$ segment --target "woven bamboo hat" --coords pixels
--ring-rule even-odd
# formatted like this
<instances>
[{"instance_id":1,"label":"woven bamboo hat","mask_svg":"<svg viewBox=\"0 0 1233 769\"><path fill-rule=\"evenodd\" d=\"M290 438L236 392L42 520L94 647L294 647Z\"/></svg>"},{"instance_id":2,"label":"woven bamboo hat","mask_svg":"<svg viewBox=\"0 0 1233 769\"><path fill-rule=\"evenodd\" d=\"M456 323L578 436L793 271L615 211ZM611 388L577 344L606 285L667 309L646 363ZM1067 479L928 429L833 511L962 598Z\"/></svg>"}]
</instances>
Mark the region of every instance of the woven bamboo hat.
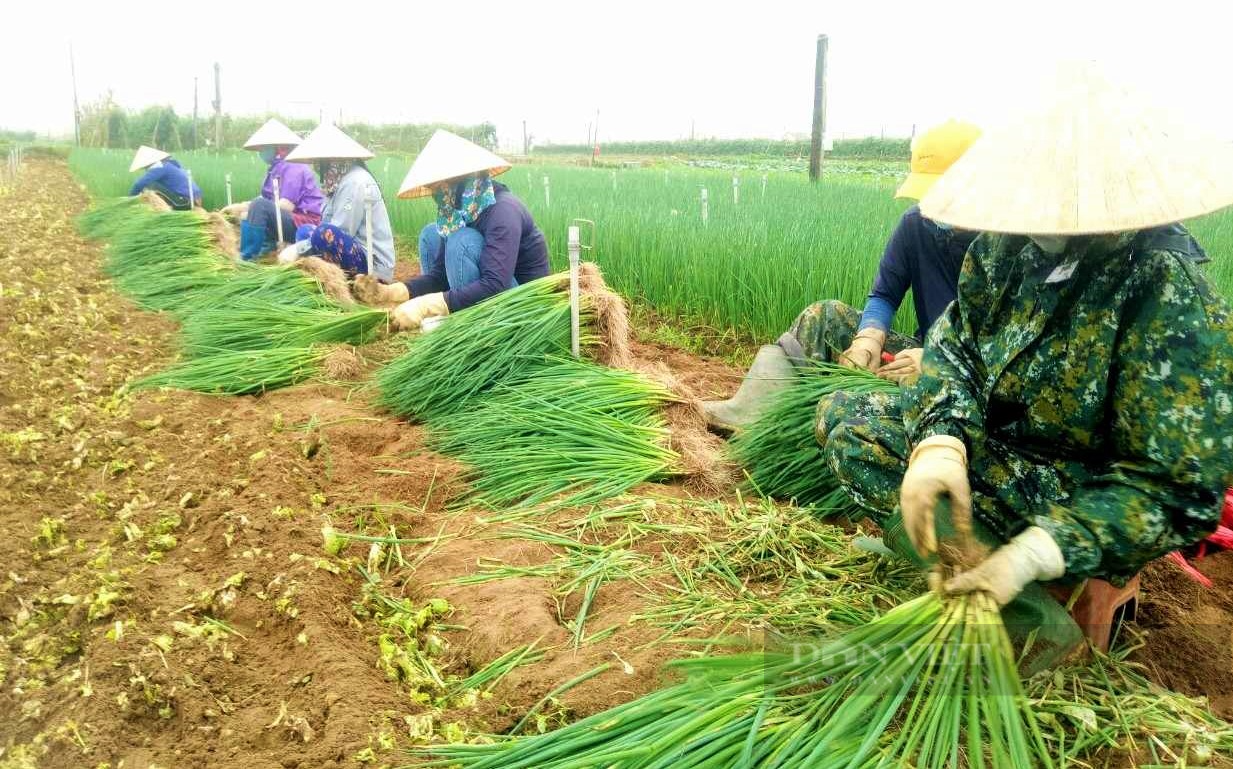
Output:
<instances>
[{"instance_id":1,"label":"woven bamboo hat","mask_svg":"<svg viewBox=\"0 0 1233 769\"><path fill-rule=\"evenodd\" d=\"M980 129L970 123L954 120L949 120L928 130L919 136L912 146L910 172L895 194L896 198L920 199L952 164L953 165L980 136Z\"/></svg>"},{"instance_id":2,"label":"woven bamboo hat","mask_svg":"<svg viewBox=\"0 0 1233 769\"><path fill-rule=\"evenodd\" d=\"M968 230L1023 234L1074 235L1132 231L1198 216L1233 204L1233 144L1200 134L1130 92L1109 82L1093 63L1063 65L1053 80L1040 107L1001 128L988 130L946 173L921 200L920 209L926 217Z\"/></svg>"},{"instance_id":3,"label":"woven bamboo hat","mask_svg":"<svg viewBox=\"0 0 1233 769\"><path fill-rule=\"evenodd\" d=\"M129 169L130 173L146 168L164 159L171 157L169 153L148 146L142 145L137 150Z\"/></svg>"},{"instance_id":4,"label":"woven bamboo hat","mask_svg":"<svg viewBox=\"0 0 1233 769\"><path fill-rule=\"evenodd\" d=\"M450 132L438 129L418 155L403 181L398 193L398 198L413 198L431 195L429 185L485 171L494 176L509 170L510 164L492 152Z\"/></svg>"},{"instance_id":5,"label":"woven bamboo hat","mask_svg":"<svg viewBox=\"0 0 1233 769\"><path fill-rule=\"evenodd\" d=\"M296 146L302 143L301 137L277 119L271 118L249 137L243 146L249 150L281 146Z\"/></svg>"},{"instance_id":6,"label":"woven bamboo hat","mask_svg":"<svg viewBox=\"0 0 1233 769\"><path fill-rule=\"evenodd\" d=\"M332 159L343 160L364 160L373 158L374 154L331 123L323 123L315 129L294 149L286 157L287 161L307 163L318 160Z\"/></svg>"}]
</instances>

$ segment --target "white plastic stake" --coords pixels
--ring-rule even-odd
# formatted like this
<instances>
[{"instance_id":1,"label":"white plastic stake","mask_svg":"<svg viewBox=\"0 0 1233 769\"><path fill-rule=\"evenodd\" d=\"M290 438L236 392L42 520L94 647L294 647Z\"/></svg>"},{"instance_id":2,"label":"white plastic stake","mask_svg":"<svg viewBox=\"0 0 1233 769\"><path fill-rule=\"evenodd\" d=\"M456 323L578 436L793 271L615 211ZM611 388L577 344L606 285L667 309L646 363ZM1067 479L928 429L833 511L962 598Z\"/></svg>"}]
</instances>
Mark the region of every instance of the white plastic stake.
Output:
<instances>
[{"instance_id":1,"label":"white plastic stake","mask_svg":"<svg viewBox=\"0 0 1233 769\"><path fill-rule=\"evenodd\" d=\"M230 173L225 173L225 183L226 205L231 206L233 202L232 193L232 178Z\"/></svg>"},{"instance_id":2,"label":"white plastic stake","mask_svg":"<svg viewBox=\"0 0 1233 769\"><path fill-rule=\"evenodd\" d=\"M709 217L709 197L707 188L703 187L701 190L701 216L703 224L707 224Z\"/></svg>"},{"instance_id":3,"label":"white plastic stake","mask_svg":"<svg viewBox=\"0 0 1233 769\"><path fill-rule=\"evenodd\" d=\"M280 247L284 241L283 224L281 215L282 211L280 204L280 181L276 176L272 180L272 191L274 200L275 208L274 212L276 223L277 241Z\"/></svg>"},{"instance_id":4,"label":"white plastic stake","mask_svg":"<svg viewBox=\"0 0 1233 769\"><path fill-rule=\"evenodd\" d=\"M545 207L550 209L550 183L548 175L543 175L543 182L545 202Z\"/></svg>"},{"instance_id":5,"label":"white plastic stake","mask_svg":"<svg viewBox=\"0 0 1233 769\"><path fill-rule=\"evenodd\" d=\"M367 274L373 274L373 227L372 223L373 217L373 191L370 187L366 192L365 199L365 224L366 246L366 260Z\"/></svg>"},{"instance_id":6,"label":"white plastic stake","mask_svg":"<svg viewBox=\"0 0 1233 769\"><path fill-rule=\"evenodd\" d=\"M579 304L580 300L579 285L579 262L581 249L579 227L571 225L568 229L568 253L570 277L571 344L571 352L574 358L580 358L580 335Z\"/></svg>"},{"instance_id":7,"label":"white plastic stake","mask_svg":"<svg viewBox=\"0 0 1233 769\"><path fill-rule=\"evenodd\" d=\"M185 171L187 179L189 210L193 209L195 205L195 197L193 193L193 183L191 169L186 169Z\"/></svg>"},{"instance_id":8,"label":"white plastic stake","mask_svg":"<svg viewBox=\"0 0 1233 769\"><path fill-rule=\"evenodd\" d=\"M387 157L384 162L384 169L383 174L388 176L389 171L390 159Z\"/></svg>"},{"instance_id":9,"label":"white plastic stake","mask_svg":"<svg viewBox=\"0 0 1233 769\"><path fill-rule=\"evenodd\" d=\"M734 174L732 181L732 190L734 207L739 205L739 177Z\"/></svg>"},{"instance_id":10,"label":"white plastic stake","mask_svg":"<svg viewBox=\"0 0 1233 769\"><path fill-rule=\"evenodd\" d=\"M762 200L765 200L768 178L768 174L763 173L761 181L761 194Z\"/></svg>"}]
</instances>

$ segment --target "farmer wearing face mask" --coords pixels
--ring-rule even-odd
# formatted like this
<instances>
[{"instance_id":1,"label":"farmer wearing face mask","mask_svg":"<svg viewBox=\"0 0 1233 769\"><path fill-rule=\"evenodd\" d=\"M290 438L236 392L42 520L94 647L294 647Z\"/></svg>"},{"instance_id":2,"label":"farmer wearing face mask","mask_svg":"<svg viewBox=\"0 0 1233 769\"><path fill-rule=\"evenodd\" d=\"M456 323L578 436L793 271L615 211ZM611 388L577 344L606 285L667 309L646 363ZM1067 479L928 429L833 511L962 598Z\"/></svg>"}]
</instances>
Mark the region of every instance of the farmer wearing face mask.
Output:
<instances>
[{"instance_id":1,"label":"farmer wearing face mask","mask_svg":"<svg viewBox=\"0 0 1233 769\"><path fill-rule=\"evenodd\" d=\"M903 554L929 558L944 541L940 501L948 502L953 523L970 520L984 555L952 562L946 592L985 591L1024 617L1048 615L1038 582L1075 583L1092 576L1120 584L1153 559L1203 538L1219 522L1221 490L1233 482L1233 316L1198 264L1204 255L1178 222L1233 204L1233 146L1177 129L1168 113L1148 110L1133 96L1110 85L1091 64L1064 68L1041 109L998 131L990 131L922 198L921 211L928 217L980 233L964 263L956 299L928 333L919 382L899 395L836 395L818 404L817 436L829 466L852 497L886 530L886 543Z\"/></svg>"},{"instance_id":2,"label":"farmer wearing face mask","mask_svg":"<svg viewBox=\"0 0 1233 769\"><path fill-rule=\"evenodd\" d=\"M246 260L254 259L277 244L278 230L276 217L282 217L282 242L291 243L300 225L316 225L320 223L323 195L310 168L305 165L287 162L286 157L293 147L301 143L300 137L276 119L270 119L249 138L243 148L257 151L269 168L259 197L224 208L223 213L241 221L240 257ZM274 200L274 180L278 182L279 201Z\"/></svg>"},{"instance_id":3,"label":"farmer wearing face mask","mask_svg":"<svg viewBox=\"0 0 1233 769\"><path fill-rule=\"evenodd\" d=\"M202 203L202 193L197 185L193 183L190 199L189 180L187 174L177 161L167 152L143 145L138 149L130 166L130 173L145 169L144 174L135 181L128 194L133 197L147 190L156 194L164 200L175 210L189 210L195 206L200 207Z\"/></svg>"},{"instance_id":4,"label":"farmer wearing face mask","mask_svg":"<svg viewBox=\"0 0 1233 769\"><path fill-rule=\"evenodd\" d=\"M925 217L915 204L903 214L885 249L874 283L862 313L838 300L821 301L806 308L776 344L762 346L737 393L728 400L702 403L711 428L728 432L750 425L776 393L788 385L793 377L793 362L815 361L832 362L869 371L895 381L910 381L920 373L921 343L927 330L954 298L960 266L976 233L954 229ZM949 121L927 131L913 144L910 174L896 192L896 198L919 199L979 136L979 129L965 122ZM914 338L891 331L891 322L909 289L913 295L918 330ZM883 363L883 352L894 354L894 360Z\"/></svg>"},{"instance_id":5,"label":"farmer wearing face mask","mask_svg":"<svg viewBox=\"0 0 1233 769\"><path fill-rule=\"evenodd\" d=\"M383 280L392 280L395 262L394 243L388 214L380 188L363 161L374 157L373 153L331 124L322 124L284 158L290 163L314 164L325 197L319 225L301 224L295 232L295 242L280 253L279 262L288 264L303 256L314 255L338 266L349 276L368 273L367 232L366 220L371 212L372 248L372 275Z\"/></svg>"},{"instance_id":6,"label":"farmer wearing face mask","mask_svg":"<svg viewBox=\"0 0 1233 769\"><path fill-rule=\"evenodd\" d=\"M356 279L356 296L365 304L395 306L391 314L394 325L401 330L418 329L425 317L442 317L465 308L512 287L549 274L547 242L523 203L501 184L491 178L509 169L509 164L491 152L449 132L438 129L415 161L401 186L399 198L433 197L437 210L437 219L423 228L419 238L420 275L404 283L382 285L371 278Z\"/></svg>"}]
</instances>

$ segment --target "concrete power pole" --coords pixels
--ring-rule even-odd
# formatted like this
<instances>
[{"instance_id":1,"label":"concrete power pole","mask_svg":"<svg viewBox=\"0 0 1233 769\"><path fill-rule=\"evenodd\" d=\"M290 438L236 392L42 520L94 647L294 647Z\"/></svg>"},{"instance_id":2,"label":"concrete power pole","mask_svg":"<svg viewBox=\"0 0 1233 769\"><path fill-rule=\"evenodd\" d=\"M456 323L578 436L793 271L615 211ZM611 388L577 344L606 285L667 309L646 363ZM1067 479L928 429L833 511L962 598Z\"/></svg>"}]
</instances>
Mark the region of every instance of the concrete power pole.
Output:
<instances>
[{"instance_id":1,"label":"concrete power pole","mask_svg":"<svg viewBox=\"0 0 1233 769\"><path fill-rule=\"evenodd\" d=\"M198 84L199 78L194 77L194 100L191 137L192 135L192 149L196 150L198 147Z\"/></svg>"},{"instance_id":2,"label":"concrete power pole","mask_svg":"<svg viewBox=\"0 0 1233 769\"><path fill-rule=\"evenodd\" d=\"M222 150L222 122L221 99L221 80L220 67L219 63L214 62L214 71L215 95L212 105L214 112L214 134L215 152Z\"/></svg>"},{"instance_id":3,"label":"concrete power pole","mask_svg":"<svg viewBox=\"0 0 1233 769\"><path fill-rule=\"evenodd\" d=\"M828 43L828 35L819 35L817 39L815 77L815 89L814 98L809 173L810 180L816 182L820 179L822 171L823 147L826 114L826 63Z\"/></svg>"},{"instance_id":4,"label":"concrete power pole","mask_svg":"<svg viewBox=\"0 0 1233 769\"><path fill-rule=\"evenodd\" d=\"M72 44L70 42L70 65L73 94L73 106L74 128L75 146L79 147L81 143L80 132L80 114L75 73L75 62Z\"/></svg>"}]
</instances>

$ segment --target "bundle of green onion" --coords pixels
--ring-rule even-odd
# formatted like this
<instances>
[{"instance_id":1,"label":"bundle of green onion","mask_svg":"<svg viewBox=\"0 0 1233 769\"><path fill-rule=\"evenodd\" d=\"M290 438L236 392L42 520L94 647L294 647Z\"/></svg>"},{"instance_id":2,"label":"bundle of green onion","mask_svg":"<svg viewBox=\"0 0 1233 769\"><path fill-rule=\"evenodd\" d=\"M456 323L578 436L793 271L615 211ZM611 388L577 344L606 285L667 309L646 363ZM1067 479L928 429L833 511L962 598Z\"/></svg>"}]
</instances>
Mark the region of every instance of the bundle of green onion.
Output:
<instances>
[{"instance_id":1,"label":"bundle of green onion","mask_svg":"<svg viewBox=\"0 0 1233 769\"><path fill-rule=\"evenodd\" d=\"M237 395L258 393L295 384L317 373L329 350L322 346L236 351L224 351L178 363L170 368L141 379L133 385L133 389L147 389L163 387L214 394Z\"/></svg>"},{"instance_id":2,"label":"bundle of green onion","mask_svg":"<svg viewBox=\"0 0 1233 769\"><path fill-rule=\"evenodd\" d=\"M177 309L193 293L211 289L223 284L234 271L233 264L214 247L205 219L191 212L168 212L142 220L134 226L124 227L117 232L108 250L106 269L121 290L131 296L143 308L157 310Z\"/></svg>"},{"instance_id":3,"label":"bundle of green onion","mask_svg":"<svg viewBox=\"0 0 1233 769\"><path fill-rule=\"evenodd\" d=\"M267 302L263 299L248 298L209 307L202 305L194 312L183 316L181 329L184 353L192 358L225 350L255 350L284 347L301 348L320 343L345 343L360 344L373 340L385 327L389 315L385 311L365 308L346 310L336 307L320 307L288 305Z\"/></svg>"},{"instance_id":4,"label":"bundle of green onion","mask_svg":"<svg viewBox=\"0 0 1233 769\"><path fill-rule=\"evenodd\" d=\"M794 501L797 505L835 513L850 512L851 502L825 464L815 434L815 413L818 402L824 397L837 392L897 392L897 385L867 372L825 363L810 363L797 368L797 374L789 386L773 400L755 423L732 437L730 447L736 460L745 468L752 486L760 493L781 499Z\"/></svg>"},{"instance_id":5,"label":"bundle of green onion","mask_svg":"<svg viewBox=\"0 0 1233 769\"><path fill-rule=\"evenodd\" d=\"M467 411L433 420L433 447L470 465L470 481L474 498L496 507L518 503L530 505L567 493L569 503L589 503L615 496L642 482L676 474L679 456L668 447L668 431L659 410L675 398L671 393L637 374L572 359L553 358L519 362L519 369L528 370L525 378L496 384L483 402Z\"/></svg>"},{"instance_id":6,"label":"bundle of green onion","mask_svg":"<svg viewBox=\"0 0 1233 769\"><path fill-rule=\"evenodd\" d=\"M135 222L143 222L155 213L137 197L122 197L99 202L78 218L78 229L84 237L92 239L111 239L122 229L131 225Z\"/></svg>"},{"instance_id":7,"label":"bundle of green onion","mask_svg":"<svg viewBox=\"0 0 1233 769\"><path fill-rule=\"evenodd\" d=\"M486 769L684 769L772 768L849 769L853 767L985 767L1011 769L1053 765L1035 719L1023 693L1010 644L994 601L982 593L943 600L931 593L899 606L873 622L810 647L799 645L792 651L688 660L674 665L687 676L684 681L548 733L479 745L448 745L417 750L434 758L425 765Z\"/></svg>"},{"instance_id":8,"label":"bundle of green onion","mask_svg":"<svg viewBox=\"0 0 1233 769\"><path fill-rule=\"evenodd\" d=\"M473 398L501 383L522 379L530 369L541 366L544 356L568 354L570 347L570 315L567 275L559 274L545 277L504 292L450 316L447 321L431 333L413 337L406 352L378 372L379 403L394 413L415 420L433 420L464 410ZM596 342L591 326L595 317L592 305L584 292L581 303L581 344L585 349Z\"/></svg>"},{"instance_id":9,"label":"bundle of green onion","mask_svg":"<svg viewBox=\"0 0 1233 769\"><path fill-rule=\"evenodd\" d=\"M201 309L208 310L231 306L242 301L262 302L268 305L274 305L337 309L338 305L323 294L318 283L310 276L293 267L260 265L248 262L239 262L226 281L191 292L175 310L178 315L185 316Z\"/></svg>"}]
</instances>

